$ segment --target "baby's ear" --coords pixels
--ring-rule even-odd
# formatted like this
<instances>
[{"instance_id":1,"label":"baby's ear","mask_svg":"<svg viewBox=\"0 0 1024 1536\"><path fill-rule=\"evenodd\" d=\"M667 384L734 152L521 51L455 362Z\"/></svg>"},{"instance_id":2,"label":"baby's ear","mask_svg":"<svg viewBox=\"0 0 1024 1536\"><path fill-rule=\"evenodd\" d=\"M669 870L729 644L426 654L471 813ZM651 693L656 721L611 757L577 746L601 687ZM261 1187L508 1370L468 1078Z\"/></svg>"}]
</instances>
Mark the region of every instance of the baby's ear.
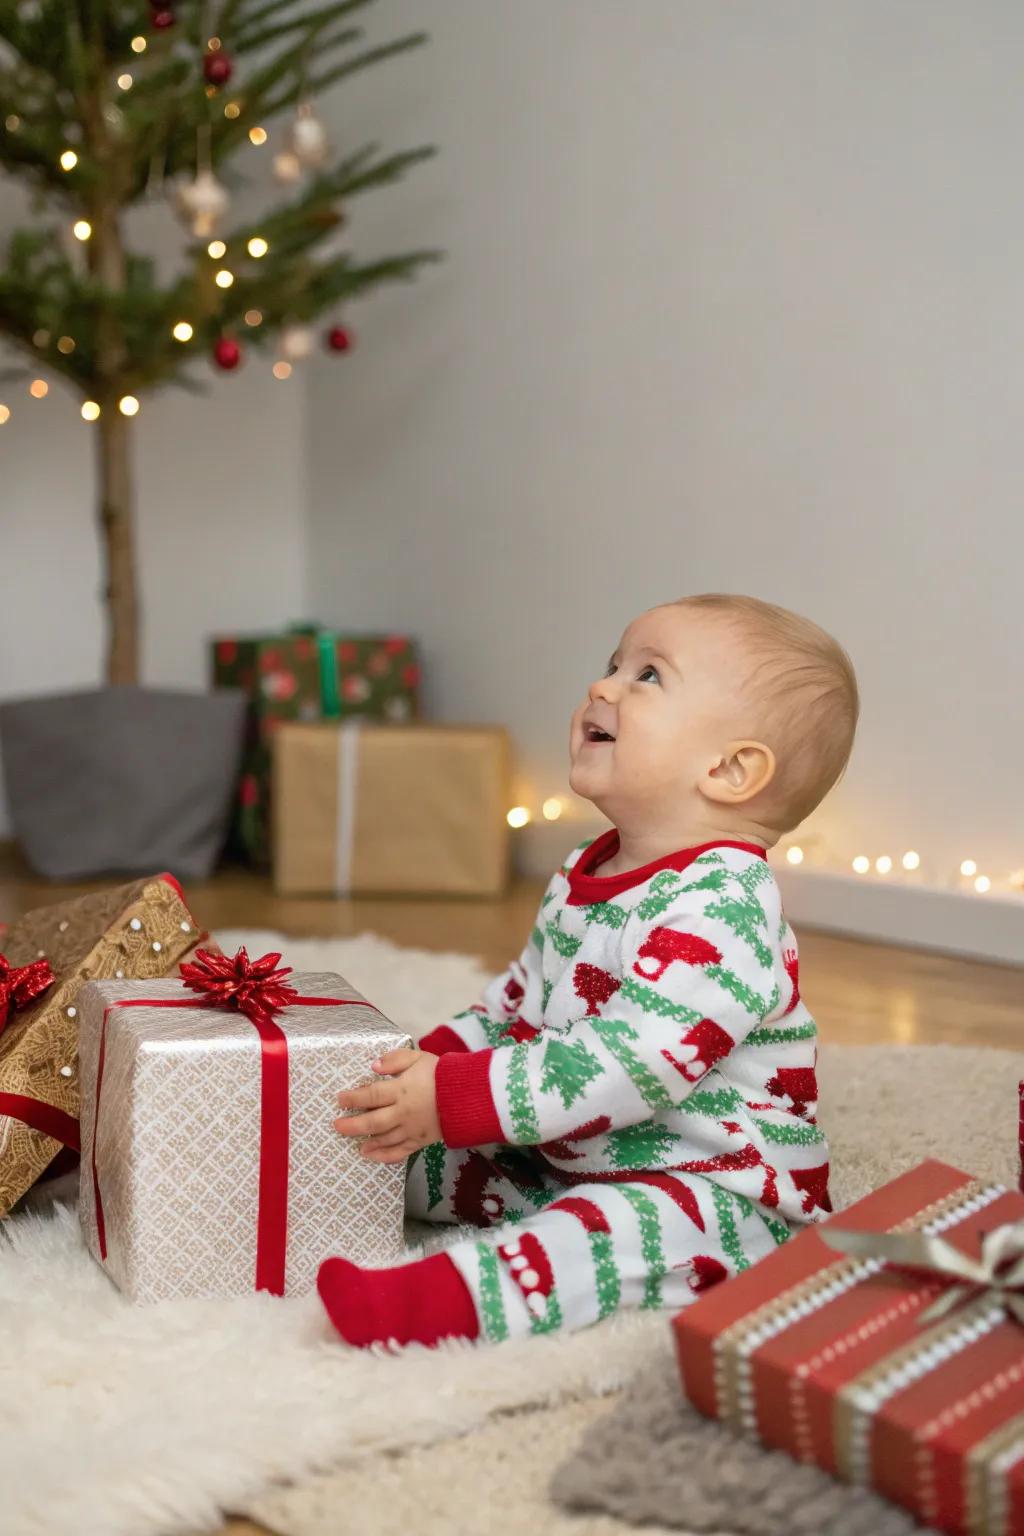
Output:
<instances>
[{"instance_id":1,"label":"baby's ear","mask_svg":"<svg viewBox=\"0 0 1024 1536\"><path fill-rule=\"evenodd\" d=\"M767 787L776 774L776 760L773 751L763 743L752 741L742 741L730 744L723 755L710 765L704 779L697 787L706 798L725 805L738 805L747 802Z\"/></svg>"}]
</instances>

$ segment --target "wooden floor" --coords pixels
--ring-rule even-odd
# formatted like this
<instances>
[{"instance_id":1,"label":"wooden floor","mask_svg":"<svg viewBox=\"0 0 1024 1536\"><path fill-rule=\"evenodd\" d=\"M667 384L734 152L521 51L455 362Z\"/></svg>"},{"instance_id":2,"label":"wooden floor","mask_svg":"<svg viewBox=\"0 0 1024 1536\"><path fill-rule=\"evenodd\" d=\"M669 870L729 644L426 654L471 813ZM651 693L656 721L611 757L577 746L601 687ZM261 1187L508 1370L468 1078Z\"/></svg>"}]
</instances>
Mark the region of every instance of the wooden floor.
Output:
<instances>
[{"instance_id":1,"label":"wooden floor","mask_svg":"<svg viewBox=\"0 0 1024 1536\"><path fill-rule=\"evenodd\" d=\"M801 991L826 1041L854 1044L895 1042L905 1044L945 1043L1016 1048L1024 1047L1024 970L932 953L884 946L800 928L797 935L801 954ZM493 901L417 900L305 900L276 897L267 880L244 871L226 870L208 884L191 886L187 893L194 916L206 929L265 928L293 936L348 936L371 930L406 946L471 953L496 972L520 950L529 932L542 889L540 883L520 881L504 899ZM50 886L29 876L11 849L0 847L0 921L9 922L30 907L48 904L88 887ZM266 1536L262 1528L238 1519L227 1524L219 1536Z\"/></svg>"}]
</instances>

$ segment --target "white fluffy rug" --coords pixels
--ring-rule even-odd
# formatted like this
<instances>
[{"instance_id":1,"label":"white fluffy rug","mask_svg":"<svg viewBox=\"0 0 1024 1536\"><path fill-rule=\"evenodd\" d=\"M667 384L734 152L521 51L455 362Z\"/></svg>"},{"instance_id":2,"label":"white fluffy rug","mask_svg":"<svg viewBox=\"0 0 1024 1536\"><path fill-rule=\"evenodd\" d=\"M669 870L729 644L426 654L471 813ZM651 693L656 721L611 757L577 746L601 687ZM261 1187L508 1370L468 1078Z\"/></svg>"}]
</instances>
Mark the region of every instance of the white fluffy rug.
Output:
<instances>
[{"instance_id":1,"label":"white fluffy rug","mask_svg":"<svg viewBox=\"0 0 1024 1536\"><path fill-rule=\"evenodd\" d=\"M58 1205L20 1215L0 1230L0 1528L5 1536L155 1536L217 1528L225 1511L252 1508L278 1485L377 1451L461 1435L504 1408L556 1403L612 1390L640 1370L667 1344L665 1319L648 1316L613 1319L586 1334L515 1342L494 1350L468 1345L367 1356L336 1343L313 1300L283 1301L256 1295L235 1301L178 1303L139 1309L126 1306L80 1245L76 1216ZM829 1048L822 1051L822 1112L837 1154L837 1196L844 1202L925 1155L939 1155L988 1177L1015 1179L1016 1082L1024 1073L1024 1055L937 1048ZM267 933L218 935L229 951L244 940L252 954L279 947L297 970L338 969L414 1035L473 1000L483 975L467 957L403 951L378 938L292 941ZM369 1509L360 1528L374 1530Z\"/></svg>"}]
</instances>

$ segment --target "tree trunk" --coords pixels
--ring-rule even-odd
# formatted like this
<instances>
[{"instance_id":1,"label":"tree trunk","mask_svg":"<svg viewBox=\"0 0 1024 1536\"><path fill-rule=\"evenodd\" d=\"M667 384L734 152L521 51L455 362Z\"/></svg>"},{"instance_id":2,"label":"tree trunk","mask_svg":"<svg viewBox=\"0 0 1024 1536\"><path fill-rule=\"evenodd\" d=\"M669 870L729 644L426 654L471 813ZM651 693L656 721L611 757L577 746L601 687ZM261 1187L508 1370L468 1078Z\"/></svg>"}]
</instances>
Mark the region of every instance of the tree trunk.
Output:
<instances>
[{"instance_id":1,"label":"tree trunk","mask_svg":"<svg viewBox=\"0 0 1024 1536\"><path fill-rule=\"evenodd\" d=\"M97 459L98 509L104 570L104 593L108 618L107 679L111 685L137 684L139 678L139 633L133 507L133 487L129 437L132 425L119 411L116 397L112 395L103 400L98 424L98 455Z\"/></svg>"}]
</instances>

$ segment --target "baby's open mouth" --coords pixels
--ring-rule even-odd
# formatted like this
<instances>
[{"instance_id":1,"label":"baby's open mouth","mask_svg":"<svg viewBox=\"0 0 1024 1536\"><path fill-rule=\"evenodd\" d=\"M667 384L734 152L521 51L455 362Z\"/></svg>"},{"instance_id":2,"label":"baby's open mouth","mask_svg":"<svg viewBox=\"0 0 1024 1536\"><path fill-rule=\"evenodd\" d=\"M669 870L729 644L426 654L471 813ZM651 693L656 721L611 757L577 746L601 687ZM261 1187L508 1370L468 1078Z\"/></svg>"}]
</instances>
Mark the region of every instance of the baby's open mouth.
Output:
<instances>
[{"instance_id":1,"label":"baby's open mouth","mask_svg":"<svg viewBox=\"0 0 1024 1536\"><path fill-rule=\"evenodd\" d=\"M585 741L589 743L615 741L614 737L592 724L587 724L585 728Z\"/></svg>"}]
</instances>

